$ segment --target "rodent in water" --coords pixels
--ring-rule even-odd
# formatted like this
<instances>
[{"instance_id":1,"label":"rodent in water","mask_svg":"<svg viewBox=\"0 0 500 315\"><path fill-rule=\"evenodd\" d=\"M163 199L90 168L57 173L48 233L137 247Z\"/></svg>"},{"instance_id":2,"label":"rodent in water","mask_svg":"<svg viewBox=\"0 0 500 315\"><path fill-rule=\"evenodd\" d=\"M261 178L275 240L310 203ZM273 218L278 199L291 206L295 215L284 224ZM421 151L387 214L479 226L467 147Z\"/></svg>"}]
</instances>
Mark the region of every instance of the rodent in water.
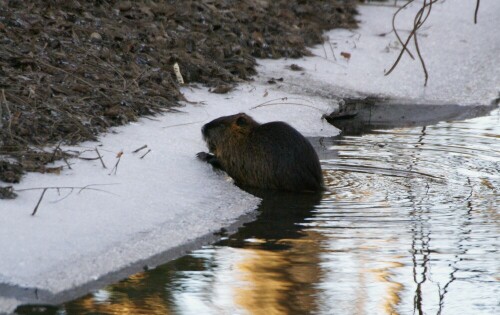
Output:
<instances>
[{"instance_id":1,"label":"rodent in water","mask_svg":"<svg viewBox=\"0 0 500 315\"><path fill-rule=\"evenodd\" d=\"M198 158L224 171L235 180L236 184L245 187L251 187L265 189L273 189L291 191L320 191L324 189L323 177L318 156L309 141L295 129L286 123L278 121L261 124L257 122L251 117L243 113L220 117L202 126L202 133L211 154L203 152L197 154Z\"/></svg>"}]
</instances>

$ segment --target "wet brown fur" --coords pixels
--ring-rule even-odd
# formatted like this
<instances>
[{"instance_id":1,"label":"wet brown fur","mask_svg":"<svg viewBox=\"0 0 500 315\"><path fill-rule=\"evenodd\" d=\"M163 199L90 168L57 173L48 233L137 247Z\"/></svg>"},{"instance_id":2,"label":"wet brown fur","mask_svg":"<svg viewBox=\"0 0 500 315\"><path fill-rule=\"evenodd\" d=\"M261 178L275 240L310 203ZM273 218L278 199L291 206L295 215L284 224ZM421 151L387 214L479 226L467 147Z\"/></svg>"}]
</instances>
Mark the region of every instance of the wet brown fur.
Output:
<instances>
[{"instance_id":1,"label":"wet brown fur","mask_svg":"<svg viewBox=\"0 0 500 315\"><path fill-rule=\"evenodd\" d=\"M203 126L202 133L211 154L200 152L197 157L228 173L238 185L266 189L275 189L293 191L316 191L323 190L323 178L318 157L311 144L294 128L283 122L272 122L264 124L260 124L244 113L220 117Z\"/></svg>"}]
</instances>

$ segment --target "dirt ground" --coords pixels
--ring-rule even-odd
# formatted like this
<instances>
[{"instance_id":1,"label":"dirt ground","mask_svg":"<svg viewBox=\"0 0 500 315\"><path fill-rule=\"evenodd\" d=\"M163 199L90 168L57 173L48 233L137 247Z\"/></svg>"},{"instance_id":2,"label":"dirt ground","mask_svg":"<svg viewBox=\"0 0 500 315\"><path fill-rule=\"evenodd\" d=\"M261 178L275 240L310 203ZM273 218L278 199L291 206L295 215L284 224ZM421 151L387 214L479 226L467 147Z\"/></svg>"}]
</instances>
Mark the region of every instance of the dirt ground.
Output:
<instances>
[{"instance_id":1,"label":"dirt ground","mask_svg":"<svg viewBox=\"0 0 500 315\"><path fill-rule=\"evenodd\" d=\"M177 63L186 84L201 83L213 87L214 92L226 93L237 82L250 79L255 73L255 58L295 58L309 54L306 47L322 42L322 32L327 29L342 27L355 28L356 0L222 0L176 1L172 0L112 1L68 1L0 0L0 188L0 198L14 197L13 191L1 183L18 183L24 172L59 172L61 168L49 168L46 164L70 155L59 148L60 143L72 144L92 139L111 126L121 125L136 120L139 116L179 111L179 101L183 100L173 67Z\"/></svg>"}]
</instances>

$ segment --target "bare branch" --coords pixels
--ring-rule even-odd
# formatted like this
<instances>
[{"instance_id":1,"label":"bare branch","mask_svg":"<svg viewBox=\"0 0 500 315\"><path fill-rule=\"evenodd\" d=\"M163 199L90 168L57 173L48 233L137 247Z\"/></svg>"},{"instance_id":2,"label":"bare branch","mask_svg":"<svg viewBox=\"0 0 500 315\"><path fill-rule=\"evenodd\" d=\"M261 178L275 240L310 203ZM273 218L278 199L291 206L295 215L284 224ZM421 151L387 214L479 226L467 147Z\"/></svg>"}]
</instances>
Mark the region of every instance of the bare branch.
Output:
<instances>
[{"instance_id":1,"label":"bare branch","mask_svg":"<svg viewBox=\"0 0 500 315\"><path fill-rule=\"evenodd\" d=\"M426 21L430 15L432 9L432 5L439 0L424 0L422 6L418 11L415 16L413 28L406 40L396 60L390 69L384 75L389 75L396 67L399 63L405 51L407 51L407 47L411 39L413 38L418 57L422 66L424 73L425 80L424 82L424 86L428 85L427 84L428 78L428 72L422 55L420 49L418 42L417 36L417 32L422 26ZM414 0L410 0L406 5L410 3L414 2ZM397 10L395 14L401 11ZM423 16L425 12L425 17Z\"/></svg>"},{"instance_id":2,"label":"bare branch","mask_svg":"<svg viewBox=\"0 0 500 315\"><path fill-rule=\"evenodd\" d=\"M284 103L272 103L260 104L249 109L251 110L256 109L262 107L271 106L288 105L297 106L301 106L311 108L319 111L323 113L323 110L320 109L316 107L309 105L298 103L286 102L282 102Z\"/></svg>"},{"instance_id":3,"label":"bare branch","mask_svg":"<svg viewBox=\"0 0 500 315\"><path fill-rule=\"evenodd\" d=\"M121 158L123 155L123 151L121 151L117 154L116 159L117 157L117 161L115 165L111 171L108 175L110 175L114 173L116 176L117 172L118 166L120 162Z\"/></svg>"},{"instance_id":4,"label":"bare branch","mask_svg":"<svg viewBox=\"0 0 500 315\"><path fill-rule=\"evenodd\" d=\"M15 192L23 191L38 190L42 190L42 193L31 215L34 216L36 213L47 190L57 190L58 193L64 189L70 190L69 193L62 198L57 201L65 200L75 189L79 189L78 194L85 190L91 190L116 195L108 191L96 188L93 188L93 186L116 185L113 183L110 184L90 184L82 187L72 186L65 186L59 187L55 186L43 187L39 187L20 189L16 189Z\"/></svg>"},{"instance_id":5,"label":"bare branch","mask_svg":"<svg viewBox=\"0 0 500 315\"><path fill-rule=\"evenodd\" d=\"M31 215L33 216L35 215L42 200L46 191L47 191L47 188L46 188L44 189L43 189L42 193L33 211Z\"/></svg>"},{"instance_id":6,"label":"bare branch","mask_svg":"<svg viewBox=\"0 0 500 315\"><path fill-rule=\"evenodd\" d=\"M146 148L147 148L147 144L144 145L133 151L132 152L132 153L136 153Z\"/></svg>"},{"instance_id":7,"label":"bare branch","mask_svg":"<svg viewBox=\"0 0 500 315\"><path fill-rule=\"evenodd\" d=\"M148 150L145 154L140 157L140 159L143 159L146 155L152 151L153 150L149 149Z\"/></svg>"},{"instance_id":8,"label":"bare branch","mask_svg":"<svg viewBox=\"0 0 500 315\"><path fill-rule=\"evenodd\" d=\"M97 148L96 146L95 151L97 152L99 160L100 160L103 167L104 168L106 169L107 168L103 160L101 155L100 154L98 149Z\"/></svg>"},{"instance_id":9,"label":"bare branch","mask_svg":"<svg viewBox=\"0 0 500 315\"><path fill-rule=\"evenodd\" d=\"M474 17L474 23L477 24L477 20L478 12L480 4L480 0L477 0L476 5Z\"/></svg>"},{"instance_id":10,"label":"bare branch","mask_svg":"<svg viewBox=\"0 0 500 315\"><path fill-rule=\"evenodd\" d=\"M37 190L42 190L46 189L48 190L55 189L53 190L72 189L80 189L80 193L83 190L90 190L103 192L110 193L110 192L100 189L95 188L91 188L91 187L96 186L105 186L116 185L116 183L111 183L109 184L90 184L82 187L80 186L56 186L40 187L36 187L20 189L15 189L16 192L26 191Z\"/></svg>"},{"instance_id":11,"label":"bare branch","mask_svg":"<svg viewBox=\"0 0 500 315\"><path fill-rule=\"evenodd\" d=\"M414 28L419 29L425 22L429 16L432 9L432 5L434 1L438 1L436 0L430 0L430 2L428 5L428 9L427 14L423 20L422 18L423 14L427 5L427 0L424 0L424 4L415 17ZM424 73L425 80L424 82L424 86L427 86L428 76L428 72L418 44L418 35L415 31L414 40L415 48L423 69Z\"/></svg>"},{"instance_id":12,"label":"bare branch","mask_svg":"<svg viewBox=\"0 0 500 315\"><path fill-rule=\"evenodd\" d=\"M412 1L409 1L404 5L397 10L393 15L392 21L392 25L393 31L400 44L403 45L402 39L401 38L395 26L395 24L396 16L404 9L415 0L410 0ZM409 55L412 59L416 59L414 57L408 49L404 46L403 47L403 48Z\"/></svg>"}]
</instances>

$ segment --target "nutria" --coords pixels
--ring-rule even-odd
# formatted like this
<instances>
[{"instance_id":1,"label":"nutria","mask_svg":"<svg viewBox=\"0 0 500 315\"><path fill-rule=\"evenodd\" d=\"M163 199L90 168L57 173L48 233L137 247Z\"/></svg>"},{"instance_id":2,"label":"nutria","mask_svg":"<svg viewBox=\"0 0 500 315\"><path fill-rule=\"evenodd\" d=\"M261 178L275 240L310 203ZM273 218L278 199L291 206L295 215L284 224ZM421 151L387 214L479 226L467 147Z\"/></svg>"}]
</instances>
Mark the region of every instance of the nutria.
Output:
<instances>
[{"instance_id":1,"label":"nutria","mask_svg":"<svg viewBox=\"0 0 500 315\"><path fill-rule=\"evenodd\" d=\"M211 154L203 152L197 154L198 158L211 164L216 168L223 170L234 179L237 185L265 189L274 189L290 191L318 191L323 190L323 177L318 156L309 141L295 129L286 123L278 121L260 124L243 112L235 115L220 117L202 126L202 133Z\"/></svg>"}]
</instances>

